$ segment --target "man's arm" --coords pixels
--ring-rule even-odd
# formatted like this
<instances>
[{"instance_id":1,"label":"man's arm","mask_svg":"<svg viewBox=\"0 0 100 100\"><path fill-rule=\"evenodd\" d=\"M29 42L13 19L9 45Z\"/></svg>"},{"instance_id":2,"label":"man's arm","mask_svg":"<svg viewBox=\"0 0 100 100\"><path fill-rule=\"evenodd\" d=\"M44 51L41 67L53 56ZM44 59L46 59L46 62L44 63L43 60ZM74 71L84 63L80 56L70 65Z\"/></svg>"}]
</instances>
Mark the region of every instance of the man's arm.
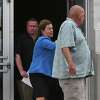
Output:
<instances>
[{"instance_id":1,"label":"man's arm","mask_svg":"<svg viewBox=\"0 0 100 100\"><path fill-rule=\"evenodd\" d=\"M21 58L19 54L16 54L16 64L20 74L22 77L28 77L27 72L23 69L22 62Z\"/></svg>"},{"instance_id":2,"label":"man's arm","mask_svg":"<svg viewBox=\"0 0 100 100\"><path fill-rule=\"evenodd\" d=\"M68 62L69 74L73 75L76 74L76 66L73 61L72 56L72 55L69 48L65 47L63 49L62 47L62 52L65 57L66 61Z\"/></svg>"}]
</instances>

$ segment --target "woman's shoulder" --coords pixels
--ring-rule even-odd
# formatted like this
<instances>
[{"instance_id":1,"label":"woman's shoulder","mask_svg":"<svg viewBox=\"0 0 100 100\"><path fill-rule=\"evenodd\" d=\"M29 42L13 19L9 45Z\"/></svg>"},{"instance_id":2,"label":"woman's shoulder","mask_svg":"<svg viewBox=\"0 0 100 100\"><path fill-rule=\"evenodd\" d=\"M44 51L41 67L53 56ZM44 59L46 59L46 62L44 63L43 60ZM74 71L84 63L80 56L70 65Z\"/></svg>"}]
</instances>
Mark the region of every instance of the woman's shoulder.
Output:
<instances>
[{"instance_id":1,"label":"woman's shoulder","mask_svg":"<svg viewBox=\"0 0 100 100\"><path fill-rule=\"evenodd\" d=\"M45 40L49 40L49 38L45 36L40 36L38 39L38 41L41 41L47 39Z\"/></svg>"}]
</instances>

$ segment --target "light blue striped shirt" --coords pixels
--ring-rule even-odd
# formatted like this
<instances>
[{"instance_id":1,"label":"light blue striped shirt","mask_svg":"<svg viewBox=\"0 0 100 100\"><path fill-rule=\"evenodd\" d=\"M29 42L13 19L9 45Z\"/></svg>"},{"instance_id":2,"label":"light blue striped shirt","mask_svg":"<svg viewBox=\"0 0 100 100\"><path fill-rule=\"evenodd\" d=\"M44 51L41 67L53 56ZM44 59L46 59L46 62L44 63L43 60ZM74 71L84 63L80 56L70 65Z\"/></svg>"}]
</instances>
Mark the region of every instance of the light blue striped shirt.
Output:
<instances>
[{"instance_id":1,"label":"light blue striped shirt","mask_svg":"<svg viewBox=\"0 0 100 100\"><path fill-rule=\"evenodd\" d=\"M89 76L90 74L93 75L94 75L94 70L93 65L91 60L90 51L85 38L81 30L73 20L69 18L67 18L67 20L63 22L61 26L58 34L58 38L56 42L56 47L54 59L53 66L52 76L60 79L73 78L77 78ZM61 48L63 48L64 47L69 47L71 48L72 56L73 60L76 65L76 71L77 71L75 76L73 76L69 75L68 70L68 65L66 60L63 54L62 53Z\"/></svg>"}]
</instances>

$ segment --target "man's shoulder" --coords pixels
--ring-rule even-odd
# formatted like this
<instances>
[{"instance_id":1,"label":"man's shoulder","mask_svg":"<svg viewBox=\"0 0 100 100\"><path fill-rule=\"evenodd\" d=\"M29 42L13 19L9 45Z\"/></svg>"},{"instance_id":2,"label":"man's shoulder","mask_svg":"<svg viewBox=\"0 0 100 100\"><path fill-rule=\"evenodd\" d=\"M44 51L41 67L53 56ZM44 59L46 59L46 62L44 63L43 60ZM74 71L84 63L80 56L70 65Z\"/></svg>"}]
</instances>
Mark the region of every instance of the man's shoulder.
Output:
<instances>
[{"instance_id":1,"label":"man's shoulder","mask_svg":"<svg viewBox=\"0 0 100 100\"><path fill-rule=\"evenodd\" d=\"M64 27L72 27L74 25L72 21L68 19L66 20L61 24L61 28Z\"/></svg>"},{"instance_id":2,"label":"man's shoulder","mask_svg":"<svg viewBox=\"0 0 100 100\"><path fill-rule=\"evenodd\" d=\"M27 38L28 34L27 36L27 33L23 33L19 35L19 38Z\"/></svg>"},{"instance_id":3,"label":"man's shoulder","mask_svg":"<svg viewBox=\"0 0 100 100\"><path fill-rule=\"evenodd\" d=\"M27 33L23 33L19 36L18 41L27 42L25 41L29 42L27 41L32 41L33 42L32 36L31 38Z\"/></svg>"},{"instance_id":4,"label":"man's shoulder","mask_svg":"<svg viewBox=\"0 0 100 100\"><path fill-rule=\"evenodd\" d=\"M19 40L24 40L22 39L27 37L26 34L22 33L21 34L17 36L18 41Z\"/></svg>"}]
</instances>

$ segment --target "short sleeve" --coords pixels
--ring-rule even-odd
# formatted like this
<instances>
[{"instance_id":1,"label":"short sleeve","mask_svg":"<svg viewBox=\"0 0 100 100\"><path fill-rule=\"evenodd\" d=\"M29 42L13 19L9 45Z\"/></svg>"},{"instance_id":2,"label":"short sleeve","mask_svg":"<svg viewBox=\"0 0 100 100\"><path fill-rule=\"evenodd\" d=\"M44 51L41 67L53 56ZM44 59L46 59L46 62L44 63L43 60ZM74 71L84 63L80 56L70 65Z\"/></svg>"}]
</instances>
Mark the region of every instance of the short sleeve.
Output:
<instances>
[{"instance_id":1,"label":"short sleeve","mask_svg":"<svg viewBox=\"0 0 100 100\"><path fill-rule=\"evenodd\" d=\"M21 43L22 40L20 36L16 41L15 52L15 54L21 54L21 48L22 46L21 45L22 41Z\"/></svg>"},{"instance_id":2,"label":"short sleeve","mask_svg":"<svg viewBox=\"0 0 100 100\"><path fill-rule=\"evenodd\" d=\"M74 35L74 31L72 25L73 24L66 22L68 23L64 23L61 27L59 33L60 44L61 48L66 47L71 47L75 46Z\"/></svg>"}]
</instances>

